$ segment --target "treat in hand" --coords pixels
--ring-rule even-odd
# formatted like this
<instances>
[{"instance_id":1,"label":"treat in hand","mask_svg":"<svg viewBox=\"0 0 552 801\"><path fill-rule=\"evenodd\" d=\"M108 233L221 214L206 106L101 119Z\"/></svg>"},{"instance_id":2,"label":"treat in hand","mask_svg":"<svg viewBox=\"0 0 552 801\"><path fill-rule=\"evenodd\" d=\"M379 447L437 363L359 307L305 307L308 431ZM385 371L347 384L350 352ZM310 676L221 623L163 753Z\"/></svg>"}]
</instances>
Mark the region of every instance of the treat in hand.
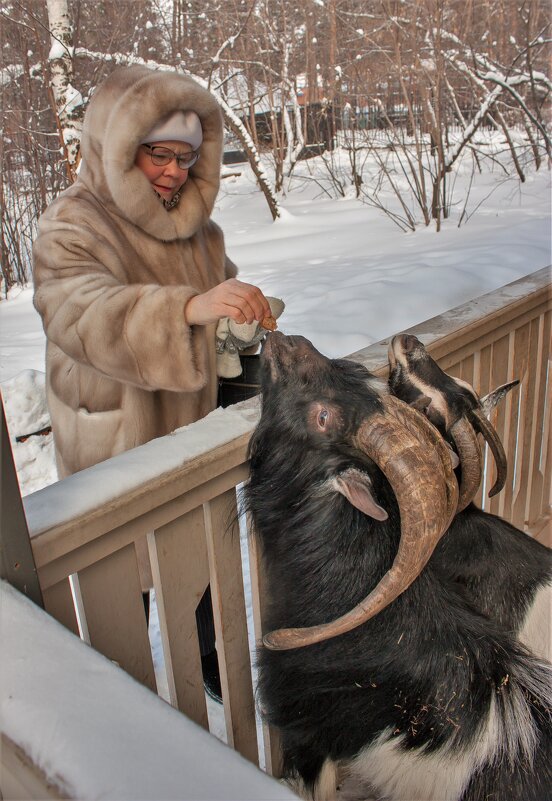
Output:
<instances>
[{"instance_id":1,"label":"treat in hand","mask_svg":"<svg viewBox=\"0 0 552 801\"><path fill-rule=\"evenodd\" d=\"M267 316L262 319L261 323L261 327L269 331L274 331L278 328L276 318L272 316Z\"/></svg>"}]
</instances>

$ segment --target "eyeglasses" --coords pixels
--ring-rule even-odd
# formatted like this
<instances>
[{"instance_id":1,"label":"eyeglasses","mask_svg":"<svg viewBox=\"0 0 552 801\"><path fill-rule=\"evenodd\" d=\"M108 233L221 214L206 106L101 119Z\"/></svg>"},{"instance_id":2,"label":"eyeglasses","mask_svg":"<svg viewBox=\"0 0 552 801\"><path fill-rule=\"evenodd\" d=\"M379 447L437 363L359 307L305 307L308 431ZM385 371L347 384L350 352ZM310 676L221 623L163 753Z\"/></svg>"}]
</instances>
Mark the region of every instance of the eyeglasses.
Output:
<instances>
[{"instance_id":1,"label":"eyeglasses","mask_svg":"<svg viewBox=\"0 0 552 801\"><path fill-rule=\"evenodd\" d=\"M159 166L165 166L175 159L179 169L184 171L189 169L198 161L200 154L196 151L192 151L188 153L178 154L171 150L162 146L152 146L145 144L142 146L149 150L151 160L154 165Z\"/></svg>"}]
</instances>

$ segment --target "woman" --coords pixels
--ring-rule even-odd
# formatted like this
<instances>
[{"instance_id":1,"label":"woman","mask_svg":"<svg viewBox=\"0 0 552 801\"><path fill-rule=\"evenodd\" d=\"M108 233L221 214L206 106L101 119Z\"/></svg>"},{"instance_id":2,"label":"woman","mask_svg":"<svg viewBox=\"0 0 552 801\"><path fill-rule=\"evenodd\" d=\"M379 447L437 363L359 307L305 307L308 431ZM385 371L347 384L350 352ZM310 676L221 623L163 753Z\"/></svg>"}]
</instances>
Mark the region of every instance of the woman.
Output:
<instances>
[{"instance_id":1,"label":"woman","mask_svg":"<svg viewBox=\"0 0 552 801\"><path fill-rule=\"evenodd\" d=\"M218 320L227 316L242 324L270 315L270 306L261 291L235 280L236 268L226 256L222 232L210 218L219 186L223 128L219 107L209 93L188 77L135 66L115 70L94 95L85 117L81 146L82 162L78 180L52 203L41 218L34 248L35 305L42 317L47 340L47 391L60 478L202 418L216 406L215 330ZM185 112L193 143L180 141L178 126L166 136L163 132L175 112ZM180 157L159 165L158 147L165 147ZM189 168L191 151L201 157Z\"/></svg>"},{"instance_id":2,"label":"woman","mask_svg":"<svg viewBox=\"0 0 552 801\"><path fill-rule=\"evenodd\" d=\"M42 318L47 339L46 382L59 477L64 477L203 417L215 407L217 392L215 333L217 321L227 316L241 325L270 315L270 305L259 289L235 280L236 268L226 256L222 232L210 218L219 186L223 131L220 109L210 94L189 77L134 66L115 70L93 96L85 117L81 146L82 163L77 181L51 204L41 218L34 248L35 305ZM147 562L142 553L141 570L143 590L152 586Z\"/></svg>"}]
</instances>

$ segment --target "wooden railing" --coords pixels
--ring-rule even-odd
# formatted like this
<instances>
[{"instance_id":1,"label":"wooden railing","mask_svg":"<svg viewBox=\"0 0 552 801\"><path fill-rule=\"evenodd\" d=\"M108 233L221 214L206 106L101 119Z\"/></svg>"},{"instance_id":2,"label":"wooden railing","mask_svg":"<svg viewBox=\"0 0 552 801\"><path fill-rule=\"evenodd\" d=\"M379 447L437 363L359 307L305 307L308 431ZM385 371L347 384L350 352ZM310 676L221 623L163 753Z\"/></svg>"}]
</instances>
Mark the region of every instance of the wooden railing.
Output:
<instances>
[{"instance_id":1,"label":"wooden railing","mask_svg":"<svg viewBox=\"0 0 552 801\"><path fill-rule=\"evenodd\" d=\"M262 762L269 772L278 774L277 747L266 729L258 746L235 487L248 478L247 443L258 418L258 401L254 399L229 409L219 410L200 422L80 473L25 498L24 505L46 610L72 630L79 631L68 576L79 577L73 584L78 606L82 611L81 630L92 645L154 691L157 685L142 602L135 548L136 541L147 536L155 586L170 703L206 728L208 724L194 612L207 586L211 586L228 743L253 762ZM552 453L549 444L550 381L548 375L551 295L549 269L545 269L409 330L420 338L445 370L468 381L482 394L513 377L522 382L499 409L495 423L505 443L511 474L505 490L489 503L486 496L492 477L490 468L478 501L528 531L543 534L549 515ZM250 551L249 570L255 637L259 638L262 627L262 587L255 553ZM387 341L351 355L374 372L384 374L387 368Z\"/></svg>"}]
</instances>

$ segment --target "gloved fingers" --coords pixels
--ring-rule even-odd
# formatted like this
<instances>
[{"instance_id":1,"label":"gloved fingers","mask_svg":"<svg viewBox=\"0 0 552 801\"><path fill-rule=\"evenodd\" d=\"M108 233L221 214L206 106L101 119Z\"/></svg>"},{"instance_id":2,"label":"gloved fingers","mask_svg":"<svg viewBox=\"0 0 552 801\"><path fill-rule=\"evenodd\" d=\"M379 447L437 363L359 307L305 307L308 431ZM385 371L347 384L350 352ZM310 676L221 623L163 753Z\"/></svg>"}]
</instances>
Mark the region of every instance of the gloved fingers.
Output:
<instances>
[{"instance_id":1,"label":"gloved fingers","mask_svg":"<svg viewBox=\"0 0 552 801\"><path fill-rule=\"evenodd\" d=\"M269 296L267 298L271 310L271 314L276 320L280 317L283 312L285 308L285 304L281 299Z\"/></svg>"},{"instance_id":2,"label":"gloved fingers","mask_svg":"<svg viewBox=\"0 0 552 801\"><path fill-rule=\"evenodd\" d=\"M263 326L267 324L265 317L262 322L245 323L241 324L231 319L228 320L228 325L229 337L237 348L238 350L242 351L249 348L258 343L266 336L267 328ZM279 317L285 308L283 301L277 298L267 297L269 303L272 317L275 318Z\"/></svg>"},{"instance_id":3,"label":"gloved fingers","mask_svg":"<svg viewBox=\"0 0 552 801\"><path fill-rule=\"evenodd\" d=\"M244 343L252 342L253 339L258 337L257 342L266 334L267 329L262 326L262 322L266 320L266 317L258 323L254 322L250 324L246 323L242 323L232 320L228 320L228 329L234 337ZM285 307L283 301L277 298L267 297L270 309L270 316L276 319L281 315Z\"/></svg>"},{"instance_id":4,"label":"gloved fingers","mask_svg":"<svg viewBox=\"0 0 552 801\"><path fill-rule=\"evenodd\" d=\"M221 340L225 340L228 336L229 332L229 318L225 317L220 319L217 325L216 332L216 338Z\"/></svg>"},{"instance_id":5,"label":"gloved fingers","mask_svg":"<svg viewBox=\"0 0 552 801\"><path fill-rule=\"evenodd\" d=\"M265 336L267 332L260 324L256 324L252 334L247 334L239 329L250 329L254 326L243 325L243 326L236 324L230 330L228 341L232 341L236 348L241 351L254 345L259 343Z\"/></svg>"},{"instance_id":6,"label":"gloved fingers","mask_svg":"<svg viewBox=\"0 0 552 801\"><path fill-rule=\"evenodd\" d=\"M228 327L229 333L237 339L246 342L252 339L258 332L260 326L255 320L251 324L245 323L241 324L230 319L228 321Z\"/></svg>"}]
</instances>

